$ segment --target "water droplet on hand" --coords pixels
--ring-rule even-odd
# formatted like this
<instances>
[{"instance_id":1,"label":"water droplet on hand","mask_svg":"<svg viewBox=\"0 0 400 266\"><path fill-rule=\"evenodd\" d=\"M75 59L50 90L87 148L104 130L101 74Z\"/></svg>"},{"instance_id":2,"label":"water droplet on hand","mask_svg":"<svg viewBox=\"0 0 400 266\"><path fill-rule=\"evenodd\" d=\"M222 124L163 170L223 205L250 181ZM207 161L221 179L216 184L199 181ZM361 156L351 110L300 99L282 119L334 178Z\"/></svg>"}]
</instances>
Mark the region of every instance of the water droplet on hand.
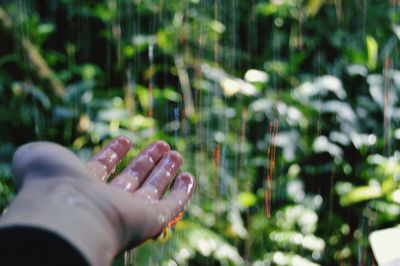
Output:
<instances>
[{"instance_id":1,"label":"water droplet on hand","mask_svg":"<svg viewBox=\"0 0 400 266\"><path fill-rule=\"evenodd\" d=\"M165 215L160 214L158 217L158 219L159 223L164 224L166 221Z\"/></svg>"}]
</instances>

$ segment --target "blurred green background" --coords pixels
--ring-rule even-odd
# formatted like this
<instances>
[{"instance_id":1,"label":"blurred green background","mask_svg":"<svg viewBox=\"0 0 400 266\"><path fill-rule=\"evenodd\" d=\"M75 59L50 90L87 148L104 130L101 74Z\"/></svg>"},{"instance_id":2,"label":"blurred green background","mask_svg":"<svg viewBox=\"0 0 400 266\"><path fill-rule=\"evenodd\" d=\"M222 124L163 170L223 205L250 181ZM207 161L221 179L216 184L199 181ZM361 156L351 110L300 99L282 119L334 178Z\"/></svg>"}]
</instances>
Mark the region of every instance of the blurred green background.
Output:
<instances>
[{"instance_id":1,"label":"blurred green background","mask_svg":"<svg viewBox=\"0 0 400 266\"><path fill-rule=\"evenodd\" d=\"M13 153L18 146L29 141L42 140L54 141L70 148L85 160L114 136L126 135L135 142L129 158L154 139L163 139L182 152L186 161L184 169L197 175L198 185L194 198L183 219L160 239L123 254L116 260L115 265L375 265L367 237L371 231L397 225L400 217L400 167L398 147L400 138L400 49L400 1L396 0L158 0L56 0L52 1L0 0L0 206L3 210L14 194L10 164Z\"/></svg>"}]
</instances>

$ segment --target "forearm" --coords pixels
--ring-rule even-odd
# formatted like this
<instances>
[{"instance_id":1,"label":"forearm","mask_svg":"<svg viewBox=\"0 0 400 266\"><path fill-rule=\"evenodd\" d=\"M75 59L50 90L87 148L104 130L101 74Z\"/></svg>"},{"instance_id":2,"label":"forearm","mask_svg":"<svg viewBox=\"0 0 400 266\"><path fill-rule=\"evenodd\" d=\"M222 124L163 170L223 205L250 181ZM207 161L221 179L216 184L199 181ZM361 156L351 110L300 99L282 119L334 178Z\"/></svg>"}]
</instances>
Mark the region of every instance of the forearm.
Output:
<instances>
[{"instance_id":1,"label":"forearm","mask_svg":"<svg viewBox=\"0 0 400 266\"><path fill-rule=\"evenodd\" d=\"M33 180L24 186L0 220L0 229L12 226L18 226L35 227L52 232L60 236L81 252L84 257L93 265L105 266L111 264L114 256L117 252L118 247L114 229L104 215L87 196L78 190L85 188L77 188L75 184L71 182L50 182L47 180L39 181Z\"/></svg>"}]
</instances>

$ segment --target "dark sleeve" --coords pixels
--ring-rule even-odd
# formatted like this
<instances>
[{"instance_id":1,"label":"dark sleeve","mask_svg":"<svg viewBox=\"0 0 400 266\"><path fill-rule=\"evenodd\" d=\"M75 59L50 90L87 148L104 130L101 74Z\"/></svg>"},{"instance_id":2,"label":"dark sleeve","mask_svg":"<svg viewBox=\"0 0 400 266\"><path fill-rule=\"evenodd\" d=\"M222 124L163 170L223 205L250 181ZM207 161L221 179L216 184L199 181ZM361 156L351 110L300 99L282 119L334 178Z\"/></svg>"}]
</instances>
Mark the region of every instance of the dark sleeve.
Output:
<instances>
[{"instance_id":1,"label":"dark sleeve","mask_svg":"<svg viewBox=\"0 0 400 266\"><path fill-rule=\"evenodd\" d=\"M83 255L73 246L67 241L58 235L54 233L41 229L33 227L18 226L14 226L0 229L0 255L1 265L10 265L51 266L49 265L60 266L74 265L81 266L89 266L89 264Z\"/></svg>"}]
</instances>

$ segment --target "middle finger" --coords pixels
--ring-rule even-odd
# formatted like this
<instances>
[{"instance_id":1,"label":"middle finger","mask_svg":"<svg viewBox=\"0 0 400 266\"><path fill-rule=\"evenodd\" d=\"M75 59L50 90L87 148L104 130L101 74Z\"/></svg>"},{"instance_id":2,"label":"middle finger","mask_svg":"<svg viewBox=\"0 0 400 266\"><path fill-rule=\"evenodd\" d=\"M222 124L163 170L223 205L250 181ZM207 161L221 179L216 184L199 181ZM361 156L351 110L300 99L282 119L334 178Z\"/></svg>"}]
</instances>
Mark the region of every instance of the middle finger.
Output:
<instances>
[{"instance_id":1,"label":"middle finger","mask_svg":"<svg viewBox=\"0 0 400 266\"><path fill-rule=\"evenodd\" d=\"M146 198L151 199L160 199L168 188L170 184L183 162L182 155L178 152L174 151L170 151L163 157L154 169L149 175L145 182L142 186L138 192L143 193Z\"/></svg>"},{"instance_id":2,"label":"middle finger","mask_svg":"<svg viewBox=\"0 0 400 266\"><path fill-rule=\"evenodd\" d=\"M119 187L129 192L133 192L137 189L157 163L170 149L169 145L163 141L156 141L143 150L129 165L122 173L117 176L111 181L111 185Z\"/></svg>"}]
</instances>

